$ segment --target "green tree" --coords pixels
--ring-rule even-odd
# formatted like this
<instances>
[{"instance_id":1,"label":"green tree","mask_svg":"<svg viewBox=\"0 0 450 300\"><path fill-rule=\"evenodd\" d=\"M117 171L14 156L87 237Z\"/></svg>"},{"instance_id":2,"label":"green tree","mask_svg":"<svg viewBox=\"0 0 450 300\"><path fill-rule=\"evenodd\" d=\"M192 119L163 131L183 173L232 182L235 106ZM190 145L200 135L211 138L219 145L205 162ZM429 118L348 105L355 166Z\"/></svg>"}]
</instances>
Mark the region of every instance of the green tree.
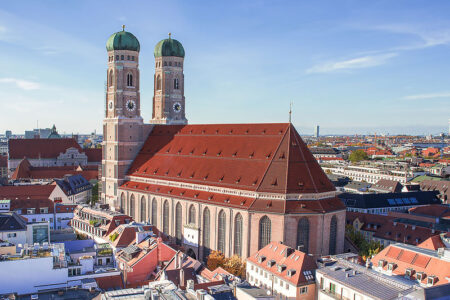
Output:
<instances>
[{"instance_id":1,"label":"green tree","mask_svg":"<svg viewBox=\"0 0 450 300\"><path fill-rule=\"evenodd\" d=\"M367 160L368 159L368 155L367 154L364 150L360 149L352 152L349 156L349 160L352 162L358 162L363 160Z\"/></svg>"},{"instance_id":2,"label":"green tree","mask_svg":"<svg viewBox=\"0 0 450 300\"><path fill-rule=\"evenodd\" d=\"M354 228L352 225L347 225L346 228L346 235L355 245L358 248L359 252L358 254L363 257L364 261L365 260L369 257L376 254L381 251L384 247L379 242L371 241L367 241L362 233Z\"/></svg>"},{"instance_id":3,"label":"green tree","mask_svg":"<svg viewBox=\"0 0 450 300\"><path fill-rule=\"evenodd\" d=\"M94 206L97 202L99 198L98 196L99 186L98 182L94 184L92 188L92 192L91 199L88 199L87 203L91 205L92 206Z\"/></svg>"}]
</instances>

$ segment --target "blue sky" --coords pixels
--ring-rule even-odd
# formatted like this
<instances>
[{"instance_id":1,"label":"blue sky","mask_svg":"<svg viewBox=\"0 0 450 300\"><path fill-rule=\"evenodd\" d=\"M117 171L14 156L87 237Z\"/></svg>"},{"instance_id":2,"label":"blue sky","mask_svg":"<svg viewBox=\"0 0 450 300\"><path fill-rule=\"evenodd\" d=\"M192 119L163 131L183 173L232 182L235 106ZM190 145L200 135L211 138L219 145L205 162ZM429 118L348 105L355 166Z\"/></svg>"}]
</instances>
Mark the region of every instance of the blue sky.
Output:
<instances>
[{"instance_id":1,"label":"blue sky","mask_svg":"<svg viewBox=\"0 0 450 300\"><path fill-rule=\"evenodd\" d=\"M141 107L145 121L151 118L154 67L153 46L169 32L185 46L185 90L187 117L191 123L287 122L289 102L293 101L293 122L302 134L312 134L316 125L321 125L321 132L342 134L395 133L421 134L447 131L450 114L450 1L204 1L55 1L1 1L0 9L0 132L11 128L15 134L35 127L38 120L40 127L50 127L54 122L61 133L85 133L102 129L107 56L104 44L111 33L121 30L122 24L140 39Z\"/></svg>"}]
</instances>

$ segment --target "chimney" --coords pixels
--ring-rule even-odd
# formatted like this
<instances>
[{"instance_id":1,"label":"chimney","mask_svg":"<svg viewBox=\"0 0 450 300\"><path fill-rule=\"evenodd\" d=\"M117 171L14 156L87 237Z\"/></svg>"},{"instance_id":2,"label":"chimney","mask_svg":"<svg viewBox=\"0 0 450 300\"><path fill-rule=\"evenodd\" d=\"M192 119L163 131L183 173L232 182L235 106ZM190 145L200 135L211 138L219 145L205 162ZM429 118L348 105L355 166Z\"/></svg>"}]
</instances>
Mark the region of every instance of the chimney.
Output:
<instances>
[{"instance_id":1,"label":"chimney","mask_svg":"<svg viewBox=\"0 0 450 300\"><path fill-rule=\"evenodd\" d=\"M179 281L180 286L184 286L184 281L185 277L184 270L183 268L180 268Z\"/></svg>"}]
</instances>

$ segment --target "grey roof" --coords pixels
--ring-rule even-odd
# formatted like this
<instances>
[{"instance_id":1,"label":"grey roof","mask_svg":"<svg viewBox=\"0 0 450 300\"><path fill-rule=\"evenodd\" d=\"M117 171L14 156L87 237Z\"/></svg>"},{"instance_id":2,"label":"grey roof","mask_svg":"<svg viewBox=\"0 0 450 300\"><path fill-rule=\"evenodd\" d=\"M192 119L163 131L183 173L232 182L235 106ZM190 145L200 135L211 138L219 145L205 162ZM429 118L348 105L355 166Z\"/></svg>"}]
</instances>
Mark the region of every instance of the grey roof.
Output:
<instances>
[{"instance_id":1,"label":"grey roof","mask_svg":"<svg viewBox=\"0 0 450 300\"><path fill-rule=\"evenodd\" d=\"M13 212L7 212L5 213L0 213L0 231L9 231L26 230L26 221L21 218L17 213Z\"/></svg>"},{"instance_id":2,"label":"grey roof","mask_svg":"<svg viewBox=\"0 0 450 300\"><path fill-rule=\"evenodd\" d=\"M265 290L257 287L252 286L247 283L245 283L237 285L237 288L241 289L243 292L255 298L261 299L264 298L268 298L272 299L273 297L274 296L269 296Z\"/></svg>"},{"instance_id":3,"label":"grey roof","mask_svg":"<svg viewBox=\"0 0 450 300\"><path fill-rule=\"evenodd\" d=\"M317 273L321 274L325 277L330 279L359 292L361 294L377 299L397 299L400 293L410 290L414 285L409 284L404 280L387 276L349 262L337 261L333 265L324 267L316 270Z\"/></svg>"},{"instance_id":4,"label":"grey roof","mask_svg":"<svg viewBox=\"0 0 450 300\"><path fill-rule=\"evenodd\" d=\"M450 283L440 285L427 288L423 289L419 289L414 291L411 293L406 295L406 299L411 299L424 300L428 299L439 300L450 299Z\"/></svg>"},{"instance_id":5,"label":"grey roof","mask_svg":"<svg viewBox=\"0 0 450 300\"><path fill-rule=\"evenodd\" d=\"M344 202L347 207L358 208L374 208L391 207L414 206L432 204L440 204L441 202L436 196L437 192L432 191L428 192L412 192L398 193L360 194L344 193L337 196Z\"/></svg>"}]
</instances>

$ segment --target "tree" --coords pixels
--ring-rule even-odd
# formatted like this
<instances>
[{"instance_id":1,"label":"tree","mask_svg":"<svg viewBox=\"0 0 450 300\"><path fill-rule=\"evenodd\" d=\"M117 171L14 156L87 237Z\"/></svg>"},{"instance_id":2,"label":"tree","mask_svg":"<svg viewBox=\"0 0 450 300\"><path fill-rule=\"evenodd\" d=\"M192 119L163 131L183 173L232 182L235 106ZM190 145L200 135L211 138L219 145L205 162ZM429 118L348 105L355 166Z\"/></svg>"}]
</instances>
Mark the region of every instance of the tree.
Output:
<instances>
[{"instance_id":1,"label":"tree","mask_svg":"<svg viewBox=\"0 0 450 300\"><path fill-rule=\"evenodd\" d=\"M225 257L223 253L219 251L215 251L213 250L210 254L207 259L207 268L210 270L214 270L218 267L222 267L224 266L226 261Z\"/></svg>"},{"instance_id":2,"label":"tree","mask_svg":"<svg viewBox=\"0 0 450 300\"><path fill-rule=\"evenodd\" d=\"M243 278L245 278L246 269L246 265L244 261L237 255L233 255L233 256L226 260L224 267L225 270L234 275Z\"/></svg>"},{"instance_id":3,"label":"tree","mask_svg":"<svg viewBox=\"0 0 450 300\"><path fill-rule=\"evenodd\" d=\"M359 255L363 257L364 261L365 260L369 257L378 253L385 247L378 242L372 241L367 241L362 233L354 228L352 225L347 225L346 228L346 236L355 244L359 251Z\"/></svg>"},{"instance_id":4,"label":"tree","mask_svg":"<svg viewBox=\"0 0 450 300\"><path fill-rule=\"evenodd\" d=\"M92 206L96 205L95 204L98 200L99 199L98 194L99 185L98 182L97 183L93 185L92 189L92 193L91 198L87 200L87 203L91 205Z\"/></svg>"},{"instance_id":5,"label":"tree","mask_svg":"<svg viewBox=\"0 0 450 300\"><path fill-rule=\"evenodd\" d=\"M352 162L358 162L363 160L367 160L368 159L368 155L367 154L364 150L360 149L352 152L349 156L349 160Z\"/></svg>"}]
</instances>

